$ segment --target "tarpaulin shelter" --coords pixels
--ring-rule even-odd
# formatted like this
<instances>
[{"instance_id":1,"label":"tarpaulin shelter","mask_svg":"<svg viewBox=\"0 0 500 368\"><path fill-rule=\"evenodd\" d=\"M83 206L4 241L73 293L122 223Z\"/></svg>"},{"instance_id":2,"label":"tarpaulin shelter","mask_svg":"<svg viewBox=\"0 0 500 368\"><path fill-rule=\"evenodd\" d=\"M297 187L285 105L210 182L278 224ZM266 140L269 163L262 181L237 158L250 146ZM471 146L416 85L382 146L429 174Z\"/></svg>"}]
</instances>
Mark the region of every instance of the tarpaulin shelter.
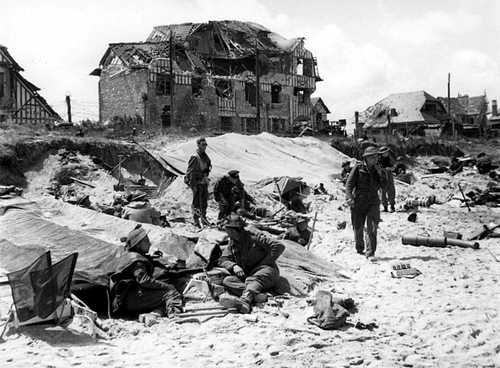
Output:
<instances>
[{"instance_id":1,"label":"tarpaulin shelter","mask_svg":"<svg viewBox=\"0 0 500 368\"><path fill-rule=\"evenodd\" d=\"M285 177L281 177L276 181L276 185L279 190L279 192L283 195L291 191L296 190L301 191L307 187L306 183L305 183L299 178Z\"/></svg>"},{"instance_id":2,"label":"tarpaulin shelter","mask_svg":"<svg viewBox=\"0 0 500 368\"><path fill-rule=\"evenodd\" d=\"M84 234L50 222L25 209L12 206L4 209L4 213L0 217L0 239L6 239L8 243L4 241L0 242L0 250L7 248L18 248L16 259L4 256L0 257L0 267L11 271L14 265L18 266L23 261L26 266L33 261L32 255L39 252L40 254L50 250L53 259L60 260L69 253L80 253L73 280L72 289L76 290L96 285L107 286L107 274L114 265L122 250L120 246L105 242Z\"/></svg>"}]
</instances>

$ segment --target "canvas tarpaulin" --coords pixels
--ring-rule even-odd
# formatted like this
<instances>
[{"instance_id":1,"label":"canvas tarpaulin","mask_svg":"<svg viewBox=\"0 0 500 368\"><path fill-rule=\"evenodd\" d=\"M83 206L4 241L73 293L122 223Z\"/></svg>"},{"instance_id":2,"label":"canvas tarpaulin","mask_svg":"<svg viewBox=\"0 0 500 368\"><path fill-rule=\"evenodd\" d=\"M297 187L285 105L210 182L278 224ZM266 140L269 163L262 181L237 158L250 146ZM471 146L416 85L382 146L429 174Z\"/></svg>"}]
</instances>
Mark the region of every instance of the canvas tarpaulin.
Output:
<instances>
[{"instance_id":1,"label":"canvas tarpaulin","mask_svg":"<svg viewBox=\"0 0 500 368\"><path fill-rule=\"evenodd\" d=\"M122 251L123 247L102 241L77 231L50 222L24 209L10 207L4 208L3 215L0 215L0 246L0 267L7 270L13 270L21 264L28 265L32 263L34 254L50 251L54 259L60 260L70 253L80 253L73 279L73 288L86 287L90 285L106 286L108 281L107 276L109 272L113 270L117 260ZM3 252L9 249L15 251L16 257L9 256L5 257Z\"/></svg>"}]
</instances>

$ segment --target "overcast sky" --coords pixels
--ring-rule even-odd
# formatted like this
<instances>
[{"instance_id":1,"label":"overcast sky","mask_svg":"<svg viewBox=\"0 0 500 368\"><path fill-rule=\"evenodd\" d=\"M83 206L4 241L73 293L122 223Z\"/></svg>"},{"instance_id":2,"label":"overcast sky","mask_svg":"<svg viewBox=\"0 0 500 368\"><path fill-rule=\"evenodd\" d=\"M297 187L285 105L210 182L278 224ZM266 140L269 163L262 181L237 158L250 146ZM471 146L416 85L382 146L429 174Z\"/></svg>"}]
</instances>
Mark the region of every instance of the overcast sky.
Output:
<instances>
[{"instance_id":1,"label":"overcast sky","mask_svg":"<svg viewBox=\"0 0 500 368\"><path fill-rule=\"evenodd\" d=\"M306 38L306 47L314 53L318 60L319 71L324 81L319 83L315 94L322 97L333 113L330 118L352 118L354 110L362 110L390 93L417 90L425 90L435 96L446 96L447 72L452 74L452 96L458 93L476 95L486 92L490 100L500 96L500 1L491 0L457 1L422 0L416 1L386 0L345 1L327 0L164 0L160 1L114 0L44 0L1 0L0 44L7 46L11 54L25 70L23 75L42 89L41 93L65 118L64 99L67 92L71 94L77 119L87 116L97 118L97 78L88 75L98 64L109 43L118 42L144 41L155 25L213 20L232 19L257 22L288 38L302 36Z\"/></svg>"}]
</instances>

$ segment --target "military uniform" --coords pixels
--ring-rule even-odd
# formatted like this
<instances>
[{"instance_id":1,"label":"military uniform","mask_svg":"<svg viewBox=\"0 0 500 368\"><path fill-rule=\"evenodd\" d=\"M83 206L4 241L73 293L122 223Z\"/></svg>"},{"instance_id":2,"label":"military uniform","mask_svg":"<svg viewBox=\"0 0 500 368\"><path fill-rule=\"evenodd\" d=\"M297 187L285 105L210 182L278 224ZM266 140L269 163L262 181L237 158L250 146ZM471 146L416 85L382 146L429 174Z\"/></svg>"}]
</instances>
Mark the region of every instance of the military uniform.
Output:
<instances>
[{"instance_id":1,"label":"military uniform","mask_svg":"<svg viewBox=\"0 0 500 368\"><path fill-rule=\"evenodd\" d=\"M165 266L146 254L149 250L151 244L144 229L139 224L129 234L127 238L123 238L126 242L125 251L118 260L117 265L110 276L110 285L112 300L112 311L114 315L129 316L136 316L143 313L156 312L162 316L168 316L182 311L183 301L179 292L169 283L165 279Z\"/></svg>"},{"instance_id":2,"label":"military uniform","mask_svg":"<svg viewBox=\"0 0 500 368\"><path fill-rule=\"evenodd\" d=\"M390 156L381 156L379 160L380 165L384 169L385 179L386 185L382 186L381 190L381 194L382 204L386 212L389 203L391 207L391 211L394 211L395 201L395 194L396 194L395 190L394 177L392 171L392 167L394 163Z\"/></svg>"},{"instance_id":3,"label":"military uniform","mask_svg":"<svg viewBox=\"0 0 500 368\"><path fill-rule=\"evenodd\" d=\"M212 167L211 162L207 154L203 152L197 151L198 152L189 159L187 171L185 177L185 181L193 191L192 209L194 222L198 224L200 218L204 220L206 219L206 214L208 198L208 176Z\"/></svg>"},{"instance_id":4,"label":"military uniform","mask_svg":"<svg viewBox=\"0 0 500 368\"><path fill-rule=\"evenodd\" d=\"M300 244L304 246L307 245L311 236L311 231L307 229L301 231L295 226L293 227L291 227L286 230L282 237L284 239L291 240Z\"/></svg>"},{"instance_id":5,"label":"military uniform","mask_svg":"<svg viewBox=\"0 0 500 368\"><path fill-rule=\"evenodd\" d=\"M163 316L168 315L171 311L176 309L180 310L183 304L181 295L174 286L164 281L157 280L154 276L161 274L162 269L157 262L132 250L123 254L119 261L119 264L116 271L111 277L112 310L114 314L133 316L143 313L147 313L153 311L157 311Z\"/></svg>"},{"instance_id":6,"label":"military uniform","mask_svg":"<svg viewBox=\"0 0 500 368\"><path fill-rule=\"evenodd\" d=\"M131 202L123 209L122 218L142 223L146 223L150 224L159 225L161 224L160 218L161 214L147 202L137 201L139 202Z\"/></svg>"},{"instance_id":7,"label":"military uniform","mask_svg":"<svg viewBox=\"0 0 500 368\"><path fill-rule=\"evenodd\" d=\"M279 270L275 262L285 249L284 245L279 241L270 238L254 229L241 229L241 239L237 242L231 239L229 244L224 250L219 262L219 266L228 270L232 275L225 278L222 284L234 294L244 296L252 293L251 302L253 295L269 290L275 286L279 278ZM234 275L234 266L239 265L244 271L246 276L243 280Z\"/></svg>"},{"instance_id":8,"label":"military uniform","mask_svg":"<svg viewBox=\"0 0 500 368\"><path fill-rule=\"evenodd\" d=\"M378 191L385 183L385 178L374 170L369 170L365 163L358 163L353 168L350 173L346 183L346 194L348 200L352 200L351 211L351 219L353 227L357 253L363 254L365 246L363 235L363 229L366 220L368 240L365 254L368 256L373 256L375 252L377 244L377 227L380 220L380 201L378 195Z\"/></svg>"},{"instance_id":9,"label":"military uniform","mask_svg":"<svg viewBox=\"0 0 500 368\"><path fill-rule=\"evenodd\" d=\"M249 195L244 189L244 185L239 179L235 182L231 181L230 175L225 175L217 181L214 187L214 199L219 203L219 212L218 219L220 220L228 216L233 211L237 210L236 204L241 204L242 199L244 202L243 207L248 210L250 209L249 203L255 203L254 198Z\"/></svg>"}]
</instances>

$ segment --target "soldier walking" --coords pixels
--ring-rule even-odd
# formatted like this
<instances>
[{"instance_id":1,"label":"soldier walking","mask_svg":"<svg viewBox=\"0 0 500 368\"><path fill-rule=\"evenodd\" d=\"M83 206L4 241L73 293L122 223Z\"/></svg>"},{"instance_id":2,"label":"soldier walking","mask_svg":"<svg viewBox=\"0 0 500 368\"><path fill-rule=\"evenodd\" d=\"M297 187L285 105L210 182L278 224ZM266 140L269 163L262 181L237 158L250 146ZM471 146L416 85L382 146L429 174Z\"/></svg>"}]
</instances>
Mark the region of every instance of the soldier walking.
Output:
<instances>
[{"instance_id":1,"label":"soldier walking","mask_svg":"<svg viewBox=\"0 0 500 368\"><path fill-rule=\"evenodd\" d=\"M385 176L378 162L378 152L375 147L371 146L365 149L363 156L363 162L357 163L353 168L350 173L346 183L346 190L347 202L351 208L351 219L353 227L357 254L365 254L368 259L372 259L375 253L377 244L377 229L380 218L380 202L378 194L378 190L385 185ZM364 236L364 227L366 221L368 239L365 251Z\"/></svg>"}]
</instances>

